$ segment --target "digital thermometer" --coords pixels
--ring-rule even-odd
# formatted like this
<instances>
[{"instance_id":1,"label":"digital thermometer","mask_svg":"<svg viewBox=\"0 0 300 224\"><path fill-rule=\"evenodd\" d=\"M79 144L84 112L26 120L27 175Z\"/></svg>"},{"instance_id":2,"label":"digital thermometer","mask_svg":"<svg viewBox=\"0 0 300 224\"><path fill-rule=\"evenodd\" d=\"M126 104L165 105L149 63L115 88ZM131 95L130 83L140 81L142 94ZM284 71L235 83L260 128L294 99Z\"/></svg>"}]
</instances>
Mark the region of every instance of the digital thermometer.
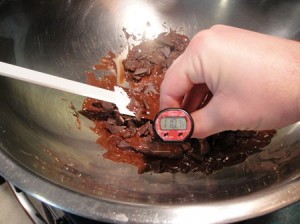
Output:
<instances>
[{"instance_id":1,"label":"digital thermometer","mask_svg":"<svg viewBox=\"0 0 300 224\"><path fill-rule=\"evenodd\" d=\"M176 108L168 108L161 111L155 116L153 127L154 127L154 131L156 134L162 141L167 142L182 142L186 140L192 135L194 126L193 120L190 114L186 111L182 109Z\"/></svg>"}]
</instances>

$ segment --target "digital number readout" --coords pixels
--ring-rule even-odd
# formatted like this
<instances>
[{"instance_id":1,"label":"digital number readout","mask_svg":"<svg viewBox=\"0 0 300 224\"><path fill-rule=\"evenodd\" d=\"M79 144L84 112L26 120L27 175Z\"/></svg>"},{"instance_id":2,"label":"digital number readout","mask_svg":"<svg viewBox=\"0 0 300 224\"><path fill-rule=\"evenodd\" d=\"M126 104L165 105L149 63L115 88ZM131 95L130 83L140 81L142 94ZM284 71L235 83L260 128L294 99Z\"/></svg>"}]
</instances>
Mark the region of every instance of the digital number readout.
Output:
<instances>
[{"instance_id":1,"label":"digital number readout","mask_svg":"<svg viewBox=\"0 0 300 224\"><path fill-rule=\"evenodd\" d=\"M187 123L186 118L182 117L162 117L160 121L160 128L163 130L185 130L187 127Z\"/></svg>"}]
</instances>

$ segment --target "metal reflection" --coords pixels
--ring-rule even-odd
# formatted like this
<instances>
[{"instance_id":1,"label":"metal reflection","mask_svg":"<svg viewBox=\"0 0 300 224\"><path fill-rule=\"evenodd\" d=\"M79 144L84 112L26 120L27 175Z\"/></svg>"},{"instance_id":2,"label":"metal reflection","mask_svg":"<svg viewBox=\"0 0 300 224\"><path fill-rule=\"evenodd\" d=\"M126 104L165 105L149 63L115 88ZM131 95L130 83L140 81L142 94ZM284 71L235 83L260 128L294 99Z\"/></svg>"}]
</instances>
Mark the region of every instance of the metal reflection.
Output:
<instances>
[{"instance_id":1,"label":"metal reflection","mask_svg":"<svg viewBox=\"0 0 300 224\"><path fill-rule=\"evenodd\" d=\"M146 4L146 2L141 2L137 1L133 4L125 6L120 15L120 20L122 21L123 27L126 27L127 31L135 34L142 35L143 35L143 37L148 39L152 39L157 36L161 31L162 33L162 22L160 21L159 20L157 15L153 7L153 6Z\"/></svg>"}]
</instances>

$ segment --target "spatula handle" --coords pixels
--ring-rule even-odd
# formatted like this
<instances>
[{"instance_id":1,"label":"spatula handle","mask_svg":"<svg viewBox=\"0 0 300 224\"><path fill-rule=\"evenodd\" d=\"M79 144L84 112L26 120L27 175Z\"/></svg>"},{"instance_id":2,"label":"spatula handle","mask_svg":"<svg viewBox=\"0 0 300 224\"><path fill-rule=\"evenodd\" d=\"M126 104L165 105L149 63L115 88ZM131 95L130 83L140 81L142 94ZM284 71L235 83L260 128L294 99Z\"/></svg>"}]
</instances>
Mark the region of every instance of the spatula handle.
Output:
<instances>
[{"instance_id":1,"label":"spatula handle","mask_svg":"<svg viewBox=\"0 0 300 224\"><path fill-rule=\"evenodd\" d=\"M0 75L15 79L51 88L68 92L76 94L83 96L101 100L113 103L115 103L115 98L114 91L107 90L89 85L55 76L40 72L5 63L0 62Z\"/></svg>"}]
</instances>

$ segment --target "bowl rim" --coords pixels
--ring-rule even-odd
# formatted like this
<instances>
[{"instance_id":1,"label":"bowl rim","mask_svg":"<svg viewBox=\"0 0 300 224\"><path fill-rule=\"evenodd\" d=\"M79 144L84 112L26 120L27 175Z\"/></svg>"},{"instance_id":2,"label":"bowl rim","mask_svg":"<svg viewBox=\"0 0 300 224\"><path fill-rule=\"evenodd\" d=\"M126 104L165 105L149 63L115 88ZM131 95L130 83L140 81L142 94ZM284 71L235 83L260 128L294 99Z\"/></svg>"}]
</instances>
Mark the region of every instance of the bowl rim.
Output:
<instances>
[{"instance_id":1,"label":"bowl rim","mask_svg":"<svg viewBox=\"0 0 300 224\"><path fill-rule=\"evenodd\" d=\"M190 223L199 223L194 214L198 214L203 223L223 223L236 222L264 215L282 208L294 203L300 200L300 174L296 177L286 180L285 182L276 184L267 190L266 189L233 199L224 200L217 202L202 203L190 205L167 205L147 204L124 203L116 201L109 201L91 197L63 187L49 181L26 169L20 164L16 163L13 159L2 150L0 145L0 174L9 182L35 198L43 202L67 212L91 219L101 221L114 221L114 223L181 223L185 222Z\"/></svg>"}]
</instances>

